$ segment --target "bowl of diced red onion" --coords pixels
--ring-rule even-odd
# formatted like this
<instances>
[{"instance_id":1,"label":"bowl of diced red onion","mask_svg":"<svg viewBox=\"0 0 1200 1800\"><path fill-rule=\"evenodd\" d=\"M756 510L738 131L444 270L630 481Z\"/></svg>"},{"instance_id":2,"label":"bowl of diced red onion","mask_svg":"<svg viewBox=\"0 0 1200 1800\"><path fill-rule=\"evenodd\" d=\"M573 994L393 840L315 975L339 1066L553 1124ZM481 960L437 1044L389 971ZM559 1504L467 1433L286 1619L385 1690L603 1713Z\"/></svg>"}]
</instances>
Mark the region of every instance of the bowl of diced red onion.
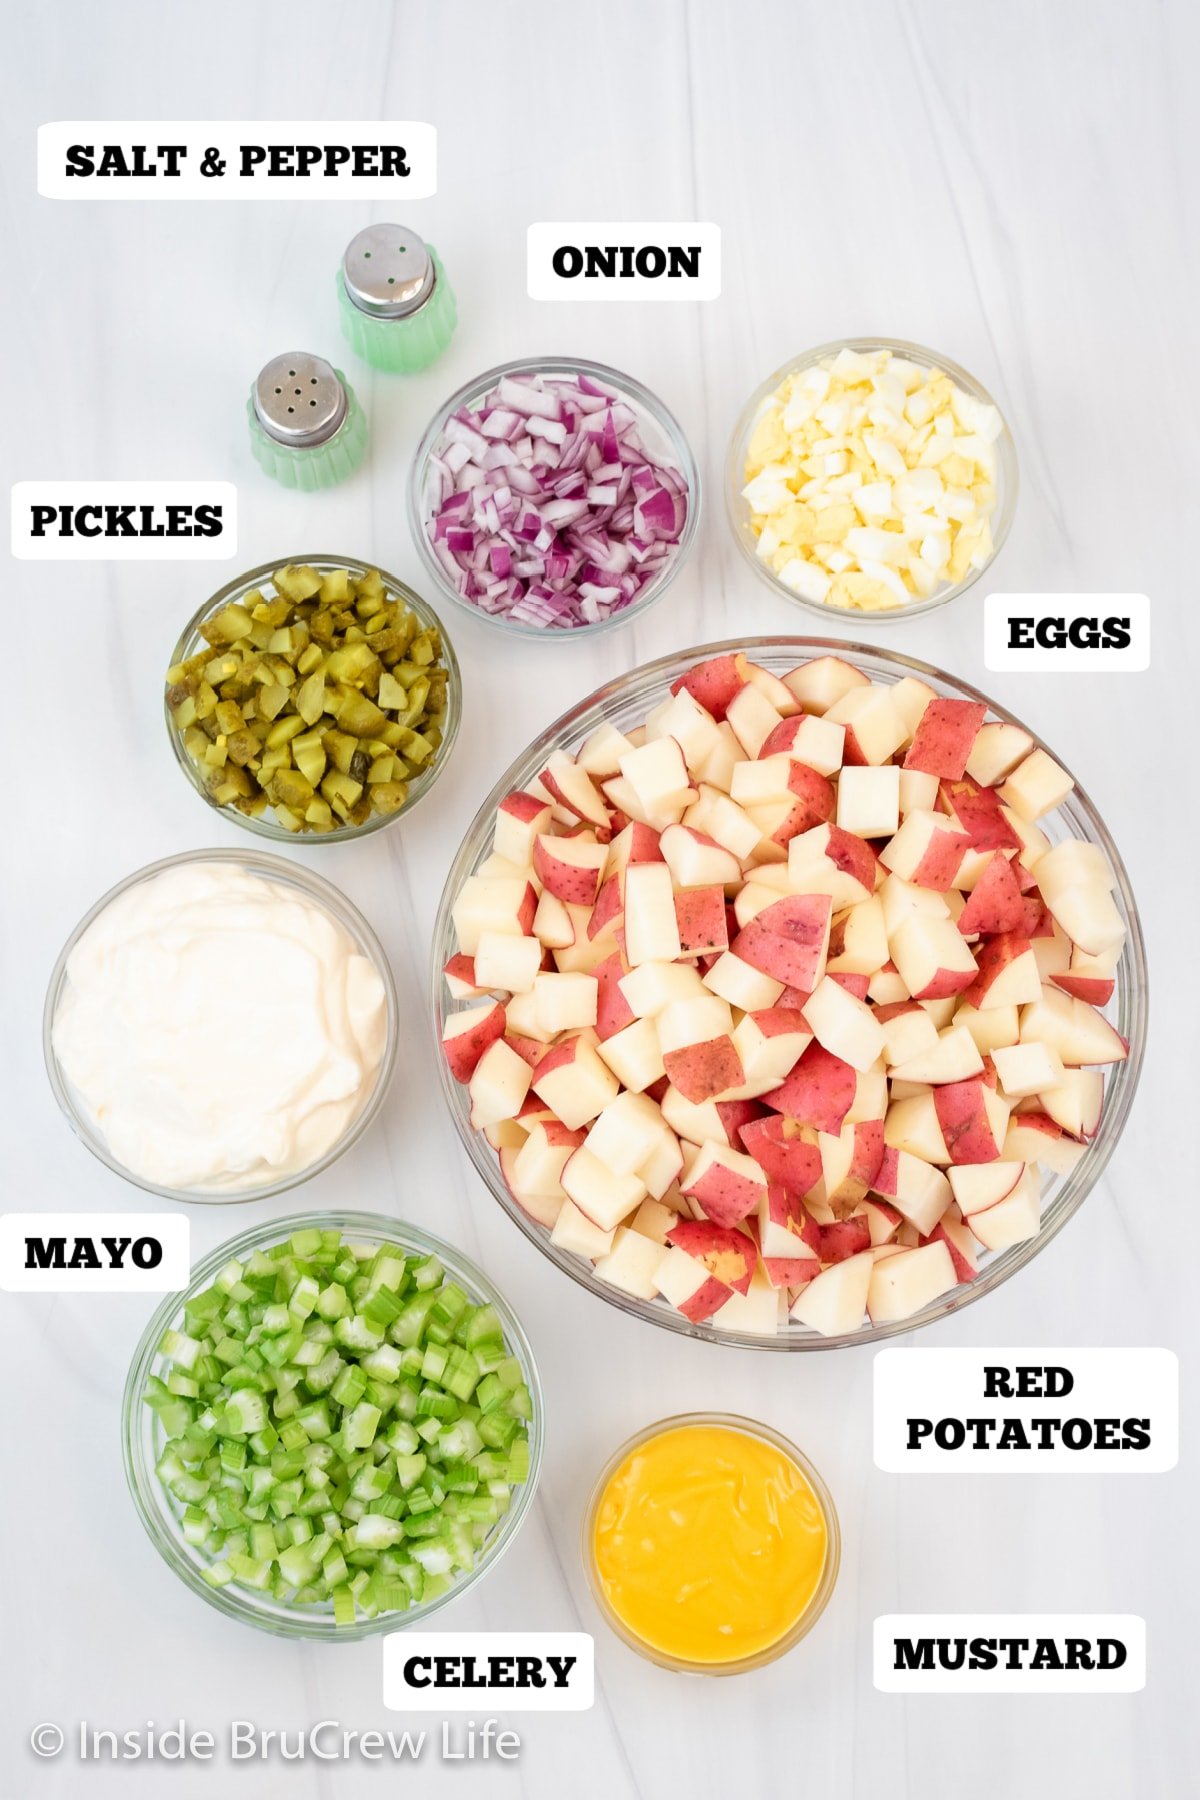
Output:
<instances>
[{"instance_id":1,"label":"bowl of diced red onion","mask_svg":"<svg viewBox=\"0 0 1200 1800\"><path fill-rule=\"evenodd\" d=\"M492 368L455 392L439 409L423 435L411 467L408 492L410 528L421 558L440 591L474 616L528 638L568 631L594 633L624 623L660 597L679 571L694 541L700 510L699 476L692 453L677 421L659 399L635 379L599 363L564 357L519 360Z\"/></svg>"}]
</instances>

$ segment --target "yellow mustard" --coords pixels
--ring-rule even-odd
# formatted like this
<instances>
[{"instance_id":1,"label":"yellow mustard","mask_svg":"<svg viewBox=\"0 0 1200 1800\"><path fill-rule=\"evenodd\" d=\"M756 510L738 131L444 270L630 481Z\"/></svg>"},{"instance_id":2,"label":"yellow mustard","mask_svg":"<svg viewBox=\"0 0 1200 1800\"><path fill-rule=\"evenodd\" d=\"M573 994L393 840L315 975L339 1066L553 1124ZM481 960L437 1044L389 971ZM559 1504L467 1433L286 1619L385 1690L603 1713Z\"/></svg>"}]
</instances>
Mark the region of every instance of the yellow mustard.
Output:
<instances>
[{"instance_id":1,"label":"yellow mustard","mask_svg":"<svg viewBox=\"0 0 1200 1800\"><path fill-rule=\"evenodd\" d=\"M829 1546L824 1510L804 1473L790 1457L769 1441L726 1425L697 1424L674 1427L636 1445L608 1481L595 1513L593 1552L597 1576L608 1605L630 1633L651 1649L679 1661L717 1665L754 1656L784 1639L811 1604L821 1579Z\"/></svg>"}]
</instances>

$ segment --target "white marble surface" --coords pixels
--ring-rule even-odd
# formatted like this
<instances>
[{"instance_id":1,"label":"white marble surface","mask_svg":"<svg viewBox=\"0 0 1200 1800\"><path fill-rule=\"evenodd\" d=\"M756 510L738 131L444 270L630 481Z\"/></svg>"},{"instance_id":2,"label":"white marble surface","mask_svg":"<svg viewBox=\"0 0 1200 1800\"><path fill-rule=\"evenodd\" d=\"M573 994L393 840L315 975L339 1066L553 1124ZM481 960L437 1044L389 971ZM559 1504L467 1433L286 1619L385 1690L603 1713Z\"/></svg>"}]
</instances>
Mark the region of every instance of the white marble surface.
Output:
<instances>
[{"instance_id":1,"label":"white marble surface","mask_svg":"<svg viewBox=\"0 0 1200 1800\"><path fill-rule=\"evenodd\" d=\"M519 646L451 620L465 674L468 722L435 798L401 828L350 848L304 852L369 914L391 954L411 1035L384 1119L349 1158L298 1198L406 1213L484 1260L520 1308L543 1359L550 1449L534 1517L501 1567L446 1623L596 1628L600 1692L590 1715L519 1721L526 1747L515 1769L424 1764L399 1776L415 1792L603 1796L799 1792L836 1800L874 1795L1173 1799L1194 1790L1194 1696L1183 1600L1195 1587L1195 1458L1157 1479L902 1480L870 1465L870 1352L797 1359L720 1351L653 1332L568 1286L507 1221L471 1173L445 1117L426 1038L427 935L447 864L484 791L534 730L601 681L664 651L729 635L810 629L734 560L719 493L726 434L746 391L793 351L869 329L927 341L976 370L1010 411L1024 470L1017 523L996 575L1006 589L1143 589L1155 605L1154 671L1138 677L987 677L976 600L876 636L978 682L1024 715L1080 773L1115 831L1141 898L1155 980L1151 1046L1138 1105L1110 1169L1079 1216L1022 1277L923 1343L1165 1344L1193 1352L1196 1316L1186 1301L1195 971L1172 951L1193 929L1196 615L1191 552L1196 484L1195 116L1188 72L1200 34L1187 0L1134 9L1115 0L815 4L815 0L563 5L212 2L203 9L64 1L7 12L1 82L5 477L207 476L239 482L243 565L315 546L359 552L420 581L402 514L406 460L434 402L481 367L520 353L562 348L623 365L655 386L683 420L703 465L707 510L693 563L658 610L600 643ZM41 1719L125 1727L154 1721L382 1724L378 1645L296 1648L244 1632L189 1596L150 1549L125 1495L117 1401L145 1302L4 1299L0 1306L5 1792L26 1797L275 1795L352 1800L389 1780L361 1763L113 1770L33 1761L24 1739ZM41 1068L43 985L63 937L101 891L139 864L183 848L246 841L189 795L164 744L157 681L176 632L220 567L8 564L5 605L4 1205L133 1208L150 1202L91 1160L60 1121ZM440 195L410 208L453 272L463 322L445 361L408 383L353 370L374 434L369 467L336 492L298 499L262 480L248 453L241 404L252 373L280 347L338 348L329 272L366 210L355 204L65 204L35 198L34 127L49 118L424 117L440 129ZM812 1640L773 1669L711 1689L654 1671L605 1634L586 1596L576 1543L591 1472L626 1431L661 1413L699 1406L749 1409L800 1439L831 1483L846 1550L837 1597ZM884 1610L1137 1611L1149 1624L1149 1685L1132 1699L900 1699L872 1691L870 1622ZM524 296L524 230L531 219L712 218L724 230L725 295L706 307L538 306ZM270 1210L268 1206L193 1212L197 1253Z\"/></svg>"}]
</instances>

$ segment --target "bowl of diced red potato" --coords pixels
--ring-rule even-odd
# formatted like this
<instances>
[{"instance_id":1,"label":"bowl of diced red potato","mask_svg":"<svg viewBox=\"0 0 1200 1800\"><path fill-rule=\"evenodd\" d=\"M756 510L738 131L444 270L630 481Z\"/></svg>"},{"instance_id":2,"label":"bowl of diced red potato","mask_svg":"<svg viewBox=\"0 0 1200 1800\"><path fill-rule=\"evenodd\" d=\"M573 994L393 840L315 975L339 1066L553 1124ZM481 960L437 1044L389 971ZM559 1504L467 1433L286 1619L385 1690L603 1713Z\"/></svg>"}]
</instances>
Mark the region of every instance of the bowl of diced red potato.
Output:
<instances>
[{"instance_id":1,"label":"bowl of diced red potato","mask_svg":"<svg viewBox=\"0 0 1200 1800\"><path fill-rule=\"evenodd\" d=\"M434 1012L445 1092L465 1148L494 1195L543 1253L589 1291L666 1329L740 1346L814 1350L889 1338L967 1305L1021 1269L1075 1212L1105 1166L1132 1102L1143 1050L1147 1002L1144 946L1127 874L1095 806L1036 735L974 689L914 659L827 640L790 638L719 644L659 660L604 688L552 725L504 775L475 818L447 882L434 935Z\"/></svg>"}]
</instances>

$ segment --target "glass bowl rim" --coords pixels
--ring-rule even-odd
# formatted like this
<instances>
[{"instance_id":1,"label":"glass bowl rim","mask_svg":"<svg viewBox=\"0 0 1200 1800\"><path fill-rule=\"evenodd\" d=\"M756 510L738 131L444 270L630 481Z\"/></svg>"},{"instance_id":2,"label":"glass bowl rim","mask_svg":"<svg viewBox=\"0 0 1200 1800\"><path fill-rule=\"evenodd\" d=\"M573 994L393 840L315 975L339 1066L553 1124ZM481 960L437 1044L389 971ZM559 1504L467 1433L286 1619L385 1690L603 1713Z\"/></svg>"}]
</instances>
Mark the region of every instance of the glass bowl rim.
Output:
<instances>
[{"instance_id":1,"label":"glass bowl rim","mask_svg":"<svg viewBox=\"0 0 1200 1800\"><path fill-rule=\"evenodd\" d=\"M177 638L168 669L194 654L202 623L248 590L272 578L277 569L289 566L310 566L319 570L344 568L350 572L377 572L388 591L413 610L424 625L434 625L440 634L443 661L448 672L447 699L443 739L428 769L409 783L409 798L393 813L374 813L359 825L340 825L327 832L291 832L266 816L252 819L232 806L219 805L199 781L169 707L164 679L163 714L171 750L190 787L217 816L267 842L313 847L350 842L368 836L410 815L436 782L452 753L462 720L462 676L454 646L441 619L429 601L379 563L352 556L323 552L302 554L264 563L229 580L195 610Z\"/></svg>"},{"instance_id":2,"label":"glass bowl rim","mask_svg":"<svg viewBox=\"0 0 1200 1800\"><path fill-rule=\"evenodd\" d=\"M789 1438L772 1425L745 1415L720 1411L688 1411L657 1420L632 1433L609 1457L594 1481L584 1510L581 1528L581 1555L591 1595L606 1624L626 1645L647 1660L675 1672L701 1676L724 1677L747 1673L773 1662L790 1652L815 1626L831 1600L840 1573L841 1535L838 1513L830 1489L807 1455ZM603 1589L595 1559L595 1521L606 1489L621 1465L638 1447L672 1431L707 1426L721 1427L772 1445L794 1464L808 1482L821 1509L826 1529L826 1549L821 1573L808 1606L780 1638L756 1652L726 1663L705 1663L674 1656L644 1641L617 1615Z\"/></svg>"},{"instance_id":3,"label":"glass bowl rim","mask_svg":"<svg viewBox=\"0 0 1200 1800\"><path fill-rule=\"evenodd\" d=\"M866 335L832 340L791 357L757 386L739 413L727 445L724 475L725 512L738 551L764 584L783 599L817 616L868 625L891 625L930 613L964 595L975 582L990 571L1008 539L1015 516L1020 487L1019 460L1009 418L986 386L963 366L922 344L899 338ZM861 352L883 349L944 372L968 393L995 408L1003 424L996 442L1001 481L999 501L992 515L993 547L986 564L924 600L877 612L828 605L805 598L787 587L760 559L746 536L741 470L748 434L762 407L786 377L844 349Z\"/></svg>"},{"instance_id":4,"label":"glass bowl rim","mask_svg":"<svg viewBox=\"0 0 1200 1800\"><path fill-rule=\"evenodd\" d=\"M261 1221L222 1243L192 1267L188 1287L163 1298L141 1335L130 1362L121 1400L122 1454L128 1489L146 1533L164 1561L185 1584L226 1616L278 1636L322 1642L354 1642L382 1632L403 1630L423 1622L471 1588L494 1566L516 1536L533 1503L544 1452L544 1398L539 1370L527 1333L510 1301L474 1260L443 1239L411 1223L380 1214L330 1208ZM158 1342L189 1296L205 1287L230 1258L286 1238L298 1229L338 1229L350 1237L380 1238L437 1255L447 1273L463 1280L475 1294L498 1311L511 1352L519 1357L533 1403L529 1432L529 1472L472 1568L436 1599L402 1613L387 1613L338 1627L331 1615L269 1614L255 1600L253 1590L215 1588L202 1579L200 1566L187 1555L179 1531L166 1523L174 1503L157 1484L153 1463L146 1458L146 1431L141 1396L156 1357Z\"/></svg>"},{"instance_id":5,"label":"glass bowl rim","mask_svg":"<svg viewBox=\"0 0 1200 1800\"><path fill-rule=\"evenodd\" d=\"M63 1115L77 1139L107 1168L143 1191L184 1204L227 1205L269 1199L298 1186L332 1166L363 1135L380 1110L394 1072L400 1037L398 996L390 963L375 931L358 907L334 884L303 865L258 849L230 847L182 851L135 869L103 893L77 922L56 958L47 986L42 1019L43 1058L51 1089ZM294 883L352 934L360 951L368 955L384 986L388 1032L372 1091L342 1137L319 1160L305 1168L256 1187L228 1191L179 1189L157 1184L132 1172L111 1153L104 1137L83 1117L53 1044L53 1027L66 982L68 959L85 932L113 901L140 883L177 866L212 862L231 863L269 879Z\"/></svg>"},{"instance_id":6,"label":"glass bowl rim","mask_svg":"<svg viewBox=\"0 0 1200 1800\"><path fill-rule=\"evenodd\" d=\"M1139 914L1126 866L1098 808L1078 781L1064 806L1079 806L1087 829L1108 856L1129 928L1113 998L1126 1000L1130 1009L1129 1055L1115 1067L1120 1084L1113 1106L1107 1081L1101 1125L1076 1167L1047 1200L1039 1234L992 1256L971 1282L959 1285L909 1318L863 1326L853 1333L835 1337L781 1331L767 1336L692 1322L659 1300L641 1300L595 1278L590 1262L551 1246L548 1232L519 1207L500 1177L498 1160L482 1136L467 1127L438 1034L446 1006L442 952L450 943L451 907L461 882L483 855L483 842L501 798L552 749L583 736L606 718L612 705L634 691L648 693L667 676L682 674L697 662L735 652L793 657L797 663L828 655L852 662L882 663L897 680L908 674L984 704L994 719L1016 725L1071 775L1052 748L1022 720L972 684L922 660L881 646L835 639L777 634L765 637L728 639L666 654L606 682L545 727L510 764L480 806L467 829L448 874L433 927L430 966L430 1012L442 1091L464 1149L497 1203L547 1259L599 1300L661 1328L705 1342L767 1352L814 1352L875 1345L952 1316L1002 1286L1055 1237L1095 1187L1114 1152L1135 1097L1144 1058L1148 1015L1147 958Z\"/></svg>"},{"instance_id":7,"label":"glass bowl rim","mask_svg":"<svg viewBox=\"0 0 1200 1800\"><path fill-rule=\"evenodd\" d=\"M423 431L410 464L406 492L409 530L423 567L441 593L463 613L493 629L530 641L570 641L599 634L635 619L663 596L692 553L702 513L702 483L698 461L676 416L660 397L636 378L607 364L575 356L529 355L497 364L461 385L436 410ZM450 415L461 405L469 406L506 375L551 372L581 373L613 387L647 413L669 440L688 488L688 513L675 550L646 590L630 605L600 621L559 631L509 620L505 615L486 613L457 593L429 547L421 498L429 456Z\"/></svg>"}]
</instances>

